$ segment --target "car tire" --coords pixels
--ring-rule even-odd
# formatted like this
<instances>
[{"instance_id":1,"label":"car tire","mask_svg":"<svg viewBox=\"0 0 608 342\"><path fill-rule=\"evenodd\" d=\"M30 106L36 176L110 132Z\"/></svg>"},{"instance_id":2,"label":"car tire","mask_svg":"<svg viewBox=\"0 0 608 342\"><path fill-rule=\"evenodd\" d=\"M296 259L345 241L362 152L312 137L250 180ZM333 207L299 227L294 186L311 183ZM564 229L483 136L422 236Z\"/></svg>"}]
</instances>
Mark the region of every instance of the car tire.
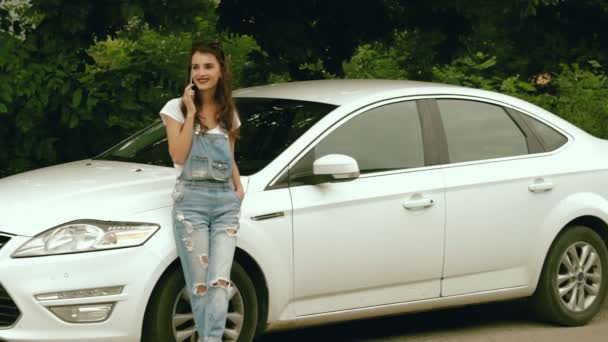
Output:
<instances>
[{"instance_id":1,"label":"car tire","mask_svg":"<svg viewBox=\"0 0 608 342\"><path fill-rule=\"evenodd\" d=\"M589 322L600 310L607 292L608 278L608 255L606 244L596 232L586 226L573 226L565 229L555 240L549 251L543 267L537 288L531 299L532 309L540 320L564 326L580 326Z\"/></svg>"},{"instance_id":2,"label":"car tire","mask_svg":"<svg viewBox=\"0 0 608 342\"><path fill-rule=\"evenodd\" d=\"M192 319L185 320L177 326L174 325L176 315L192 315L189 302L184 298L185 282L181 267L176 267L163 277L154 291L146 312L142 334L141 342L167 342L176 341L176 334L181 332L190 336L184 341L197 341L198 334L195 333L195 327ZM255 335L258 318L258 304L254 285L250 278L245 271L238 263L234 262L231 271L231 282L237 293L232 298L229 305L229 317L227 321L226 330L224 341L248 342L252 341ZM235 320L234 316L239 316Z\"/></svg>"}]
</instances>

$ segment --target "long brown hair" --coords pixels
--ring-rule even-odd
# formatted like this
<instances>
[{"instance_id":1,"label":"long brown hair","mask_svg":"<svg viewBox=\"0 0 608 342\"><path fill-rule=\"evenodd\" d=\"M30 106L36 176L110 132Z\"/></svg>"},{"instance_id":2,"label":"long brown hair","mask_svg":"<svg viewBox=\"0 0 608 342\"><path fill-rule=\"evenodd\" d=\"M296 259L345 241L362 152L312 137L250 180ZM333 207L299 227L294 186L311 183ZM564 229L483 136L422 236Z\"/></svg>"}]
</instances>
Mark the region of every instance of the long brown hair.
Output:
<instances>
[{"instance_id":1,"label":"long brown hair","mask_svg":"<svg viewBox=\"0 0 608 342\"><path fill-rule=\"evenodd\" d=\"M185 87L191 83L192 57L196 52L212 54L216 58L220 65L221 75L215 90L214 99L219 106L219 110L216 114L216 118L220 126L228 132L231 137L236 137L238 134L238 130L234 130L234 120L236 109L232 95L232 77L229 59L225 56L224 52L218 42L212 42L208 43L200 42L194 42L192 46L191 52L189 56L186 78ZM197 113L201 111L204 104L202 95L194 85L195 93L194 103L197 109ZM180 104L180 108L184 117L187 112L185 105L182 100ZM204 126L201 121L200 126L205 130L209 128Z\"/></svg>"}]
</instances>

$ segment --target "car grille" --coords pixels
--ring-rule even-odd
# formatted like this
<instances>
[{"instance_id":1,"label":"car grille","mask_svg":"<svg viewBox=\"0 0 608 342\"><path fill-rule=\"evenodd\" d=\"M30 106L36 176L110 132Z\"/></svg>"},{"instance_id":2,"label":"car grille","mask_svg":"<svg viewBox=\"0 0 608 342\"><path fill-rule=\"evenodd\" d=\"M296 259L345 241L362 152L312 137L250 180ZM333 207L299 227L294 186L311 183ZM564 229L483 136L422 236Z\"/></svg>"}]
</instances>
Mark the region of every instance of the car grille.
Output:
<instances>
[{"instance_id":1,"label":"car grille","mask_svg":"<svg viewBox=\"0 0 608 342\"><path fill-rule=\"evenodd\" d=\"M0 235L0 250L10 239L10 237L2 235Z\"/></svg>"},{"instance_id":2,"label":"car grille","mask_svg":"<svg viewBox=\"0 0 608 342\"><path fill-rule=\"evenodd\" d=\"M12 326L16 322L20 315L20 312L16 305L6 291L2 285L0 285L0 328Z\"/></svg>"}]
</instances>

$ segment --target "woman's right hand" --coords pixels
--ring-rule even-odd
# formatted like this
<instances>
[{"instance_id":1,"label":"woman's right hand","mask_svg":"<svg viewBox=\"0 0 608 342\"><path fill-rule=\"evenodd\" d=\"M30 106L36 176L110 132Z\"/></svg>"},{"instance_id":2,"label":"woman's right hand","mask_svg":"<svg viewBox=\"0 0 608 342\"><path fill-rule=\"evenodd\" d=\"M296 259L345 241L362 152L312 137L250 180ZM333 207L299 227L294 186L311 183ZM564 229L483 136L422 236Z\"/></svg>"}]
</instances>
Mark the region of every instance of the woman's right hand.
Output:
<instances>
[{"instance_id":1,"label":"woman's right hand","mask_svg":"<svg viewBox=\"0 0 608 342\"><path fill-rule=\"evenodd\" d=\"M187 116L191 116L195 115L196 111L196 107L194 103L194 98L195 94L193 89L192 89L194 85L192 84L188 84L184 90L184 93L182 97L182 100L186 107L187 112Z\"/></svg>"}]
</instances>

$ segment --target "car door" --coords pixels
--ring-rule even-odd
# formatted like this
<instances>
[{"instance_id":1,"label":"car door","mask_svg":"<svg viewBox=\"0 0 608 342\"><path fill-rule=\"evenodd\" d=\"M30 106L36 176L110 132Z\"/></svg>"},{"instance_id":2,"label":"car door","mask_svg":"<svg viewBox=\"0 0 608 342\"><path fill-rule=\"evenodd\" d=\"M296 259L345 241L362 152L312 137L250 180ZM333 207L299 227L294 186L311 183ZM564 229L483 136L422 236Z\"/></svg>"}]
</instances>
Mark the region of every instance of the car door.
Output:
<instances>
[{"instance_id":1,"label":"car door","mask_svg":"<svg viewBox=\"0 0 608 342\"><path fill-rule=\"evenodd\" d=\"M525 122L524 115L496 104L465 99L443 98L436 102L445 135L444 173L446 189L446 235L444 279L442 283L442 296L447 296L516 287L527 285L531 278L529 263L539 227L558 198L553 190L556 180L551 175L552 158L538 154L546 149Z\"/></svg>"},{"instance_id":2,"label":"car door","mask_svg":"<svg viewBox=\"0 0 608 342\"><path fill-rule=\"evenodd\" d=\"M288 175L293 209L295 295L297 316L366 307L438 297L442 270L444 239L444 189L440 168L430 165L432 143L422 135L423 128L428 126L415 101L400 101L373 106L350 116L319 137L301 159L293 163ZM315 184L312 168L313 161L327 154L341 154L353 157L358 163L361 175L356 180Z\"/></svg>"}]
</instances>

